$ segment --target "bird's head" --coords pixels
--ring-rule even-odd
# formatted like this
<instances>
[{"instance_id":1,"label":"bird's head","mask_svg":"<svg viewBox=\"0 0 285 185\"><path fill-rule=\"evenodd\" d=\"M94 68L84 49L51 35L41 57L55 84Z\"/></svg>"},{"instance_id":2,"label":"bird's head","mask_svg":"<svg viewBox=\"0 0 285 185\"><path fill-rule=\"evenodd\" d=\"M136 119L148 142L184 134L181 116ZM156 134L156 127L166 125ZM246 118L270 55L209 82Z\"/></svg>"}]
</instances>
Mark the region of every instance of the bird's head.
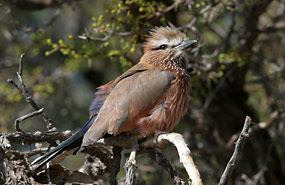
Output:
<instances>
[{"instance_id":1,"label":"bird's head","mask_svg":"<svg viewBox=\"0 0 285 185\"><path fill-rule=\"evenodd\" d=\"M166 69L174 70L181 69L185 69L187 59L187 55L185 50L194 46L198 42L195 40L189 40L185 34L175 29L168 27L160 27L152 30L150 36L147 40L144 46L144 54L141 60L142 62L146 62L158 66L160 66Z\"/></svg>"}]
</instances>

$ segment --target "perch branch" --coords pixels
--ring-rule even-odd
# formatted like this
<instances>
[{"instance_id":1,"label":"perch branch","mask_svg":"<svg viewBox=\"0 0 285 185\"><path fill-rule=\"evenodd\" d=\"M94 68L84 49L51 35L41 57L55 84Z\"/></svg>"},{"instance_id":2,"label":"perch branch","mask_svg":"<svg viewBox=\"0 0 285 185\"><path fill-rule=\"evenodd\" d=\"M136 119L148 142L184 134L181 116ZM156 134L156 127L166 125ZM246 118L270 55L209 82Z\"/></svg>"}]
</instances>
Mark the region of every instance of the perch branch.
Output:
<instances>
[{"instance_id":1,"label":"perch branch","mask_svg":"<svg viewBox=\"0 0 285 185\"><path fill-rule=\"evenodd\" d=\"M203 184L198 170L191 156L191 153L181 134L173 133L160 133L155 139L155 141L153 138L148 140L144 142L139 145L139 152L143 153L148 152L153 157L153 153L148 151L144 151L144 149L151 147L160 147L166 143L165 141L169 141L175 145L179 154L180 160L183 164L191 180L193 185L199 184L197 185L199 185ZM126 148L130 148L132 137L129 137L124 134L113 137L109 137L101 139L97 142L101 144L116 146L118 146ZM176 184L180 184L177 182L183 182L169 162L167 164L167 160L166 158L163 154L159 155L158 153L155 153L155 160L158 164L166 169L170 174L172 178ZM163 159L163 161L160 160Z\"/></svg>"},{"instance_id":2,"label":"perch branch","mask_svg":"<svg viewBox=\"0 0 285 185\"><path fill-rule=\"evenodd\" d=\"M236 143L235 144L235 148L233 153L228 163L227 164L225 169L222 175L218 184L219 185L225 185L227 182L237 164L241 157L241 152L242 154L243 147L249 136L249 129L251 125L251 119L248 115L245 120L243 128Z\"/></svg>"},{"instance_id":3,"label":"perch branch","mask_svg":"<svg viewBox=\"0 0 285 185\"><path fill-rule=\"evenodd\" d=\"M182 180L184 179L180 178L175 168L165 156L157 150L156 151L153 147L163 144L161 143L157 144L152 140L154 139L149 139L149 140L140 144L139 147L138 154L144 153L148 153L153 160L157 162L157 164L167 170L175 184L187 184ZM130 147L132 143L132 137L130 137L123 133L117 136L113 137L109 137L100 139L97 143L106 145L117 146L125 148L130 148ZM85 148L89 150L89 147Z\"/></svg>"},{"instance_id":4,"label":"perch branch","mask_svg":"<svg viewBox=\"0 0 285 185\"><path fill-rule=\"evenodd\" d=\"M186 169L193 184L197 184L201 183L200 175L190 155L190 151L187 146L181 135L176 133L171 133L167 134L160 134L155 142L142 145L141 143L137 154L144 153L149 153L151 156L157 163L168 171L175 184L186 184L178 175L175 169L163 154L149 147L161 146L167 140L175 144L179 153L180 159L184 165ZM19 132L8 134L5 136L10 142L15 143L28 143L43 142L47 142L51 143L58 139L62 141L66 139L71 135L71 131L61 132L53 131L55 132L47 132L43 133L39 132L29 133L25 133ZM137 151L136 144L132 143L133 138L125 134L122 134L117 136L104 138L98 141L98 145L95 147L88 147L82 151L91 155L95 155L101 159L105 157L99 157L103 155L103 156L110 155L106 153L97 154L101 149L100 144L111 145L117 147L122 147L129 148L132 144L132 152L128 161L135 161L135 151ZM14 157L19 158L19 156L31 156L42 152L46 150L36 150L32 152L28 153L19 153L17 152L11 153ZM110 167L116 165L114 161L116 157L114 155L112 164L108 164L105 160L103 163ZM114 174L113 175L115 179L116 173L111 167L109 172ZM135 162L130 162L133 169L135 166ZM130 179L134 179L134 173L132 170L132 174ZM110 183L111 181L111 177L110 175Z\"/></svg>"},{"instance_id":5,"label":"perch branch","mask_svg":"<svg viewBox=\"0 0 285 185\"><path fill-rule=\"evenodd\" d=\"M158 135L157 139L157 143L162 143L166 140L174 144L177 149L179 155L180 161L183 165L186 170L192 185L201 185L203 184L201 178L200 179L200 174L197 168L191 155L191 152L186 143L182 135L177 133L168 133L166 134L162 134Z\"/></svg>"}]
</instances>

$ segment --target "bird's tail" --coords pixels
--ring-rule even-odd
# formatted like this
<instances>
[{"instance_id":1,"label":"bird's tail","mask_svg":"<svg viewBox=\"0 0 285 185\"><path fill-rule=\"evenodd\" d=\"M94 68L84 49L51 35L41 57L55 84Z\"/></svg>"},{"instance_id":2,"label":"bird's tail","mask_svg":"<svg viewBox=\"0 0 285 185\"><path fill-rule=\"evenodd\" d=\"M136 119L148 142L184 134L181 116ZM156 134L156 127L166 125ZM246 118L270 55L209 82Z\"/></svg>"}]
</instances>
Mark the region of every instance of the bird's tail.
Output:
<instances>
[{"instance_id":1,"label":"bird's tail","mask_svg":"<svg viewBox=\"0 0 285 185\"><path fill-rule=\"evenodd\" d=\"M56 147L49 152L38 158L34 160L31 164L31 171L34 172L38 171L39 170L46 164L57 156L64 152L65 151L69 151L75 149L74 154L77 152L81 145L85 132L89 129L93 122L95 118L96 117L91 117L80 130L64 141Z\"/></svg>"}]
</instances>

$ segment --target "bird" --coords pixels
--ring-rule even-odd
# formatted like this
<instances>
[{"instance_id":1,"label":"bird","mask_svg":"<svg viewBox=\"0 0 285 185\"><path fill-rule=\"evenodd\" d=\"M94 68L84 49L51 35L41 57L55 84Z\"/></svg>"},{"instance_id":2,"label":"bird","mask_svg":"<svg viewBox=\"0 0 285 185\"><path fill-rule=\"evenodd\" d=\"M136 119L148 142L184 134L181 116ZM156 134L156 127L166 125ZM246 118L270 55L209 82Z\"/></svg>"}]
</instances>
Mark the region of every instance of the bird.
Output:
<instances>
[{"instance_id":1,"label":"bird","mask_svg":"<svg viewBox=\"0 0 285 185\"><path fill-rule=\"evenodd\" d=\"M152 137L157 131L166 132L171 131L174 127L180 121L187 110L190 97L190 88L191 90L190 76L186 68L189 57L187 50L195 47L197 40L191 40L182 32L174 28L168 27L156 27L150 31L150 34L144 44L143 54L139 62L120 76L106 84L98 87L93 100L89 109L90 116L88 120L81 129L50 151L34 160L31 164L31 170L37 171L50 161L65 151L74 151L74 155L79 150L94 144L101 138L107 135L111 135L115 136L124 133L129 133L137 139Z\"/></svg>"}]
</instances>

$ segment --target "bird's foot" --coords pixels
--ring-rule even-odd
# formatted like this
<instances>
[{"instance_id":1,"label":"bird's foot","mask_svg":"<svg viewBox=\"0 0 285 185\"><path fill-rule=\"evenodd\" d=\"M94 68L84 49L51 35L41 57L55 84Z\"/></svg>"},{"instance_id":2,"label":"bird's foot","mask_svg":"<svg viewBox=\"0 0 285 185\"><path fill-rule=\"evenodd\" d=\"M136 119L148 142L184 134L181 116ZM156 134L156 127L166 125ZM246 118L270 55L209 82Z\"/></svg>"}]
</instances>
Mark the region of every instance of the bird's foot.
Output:
<instances>
[{"instance_id":1,"label":"bird's foot","mask_svg":"<svg viewBox=\"0 0 285 185\"><path fill-rule=\"evenodd\" d=\"M136 157L137 148L138 144L137 143L137 139L136 139L134 140L133 140L131 148L131 152L128 160L127 163L130 165L136 166L136 161L135 157Z\"/></svg>"},{"instance_id":2,"label":"bird's foot","mask_svg":"<svg viewBox=\"0 0 285 185\"><path fill-rule=\"evenodd\" d=\"M136 151L132 151L130 154L130 156L127 162L128 163L131 165L136 166L136 158L135 160L136 155Z\"/></svg>"}]
</instances>

